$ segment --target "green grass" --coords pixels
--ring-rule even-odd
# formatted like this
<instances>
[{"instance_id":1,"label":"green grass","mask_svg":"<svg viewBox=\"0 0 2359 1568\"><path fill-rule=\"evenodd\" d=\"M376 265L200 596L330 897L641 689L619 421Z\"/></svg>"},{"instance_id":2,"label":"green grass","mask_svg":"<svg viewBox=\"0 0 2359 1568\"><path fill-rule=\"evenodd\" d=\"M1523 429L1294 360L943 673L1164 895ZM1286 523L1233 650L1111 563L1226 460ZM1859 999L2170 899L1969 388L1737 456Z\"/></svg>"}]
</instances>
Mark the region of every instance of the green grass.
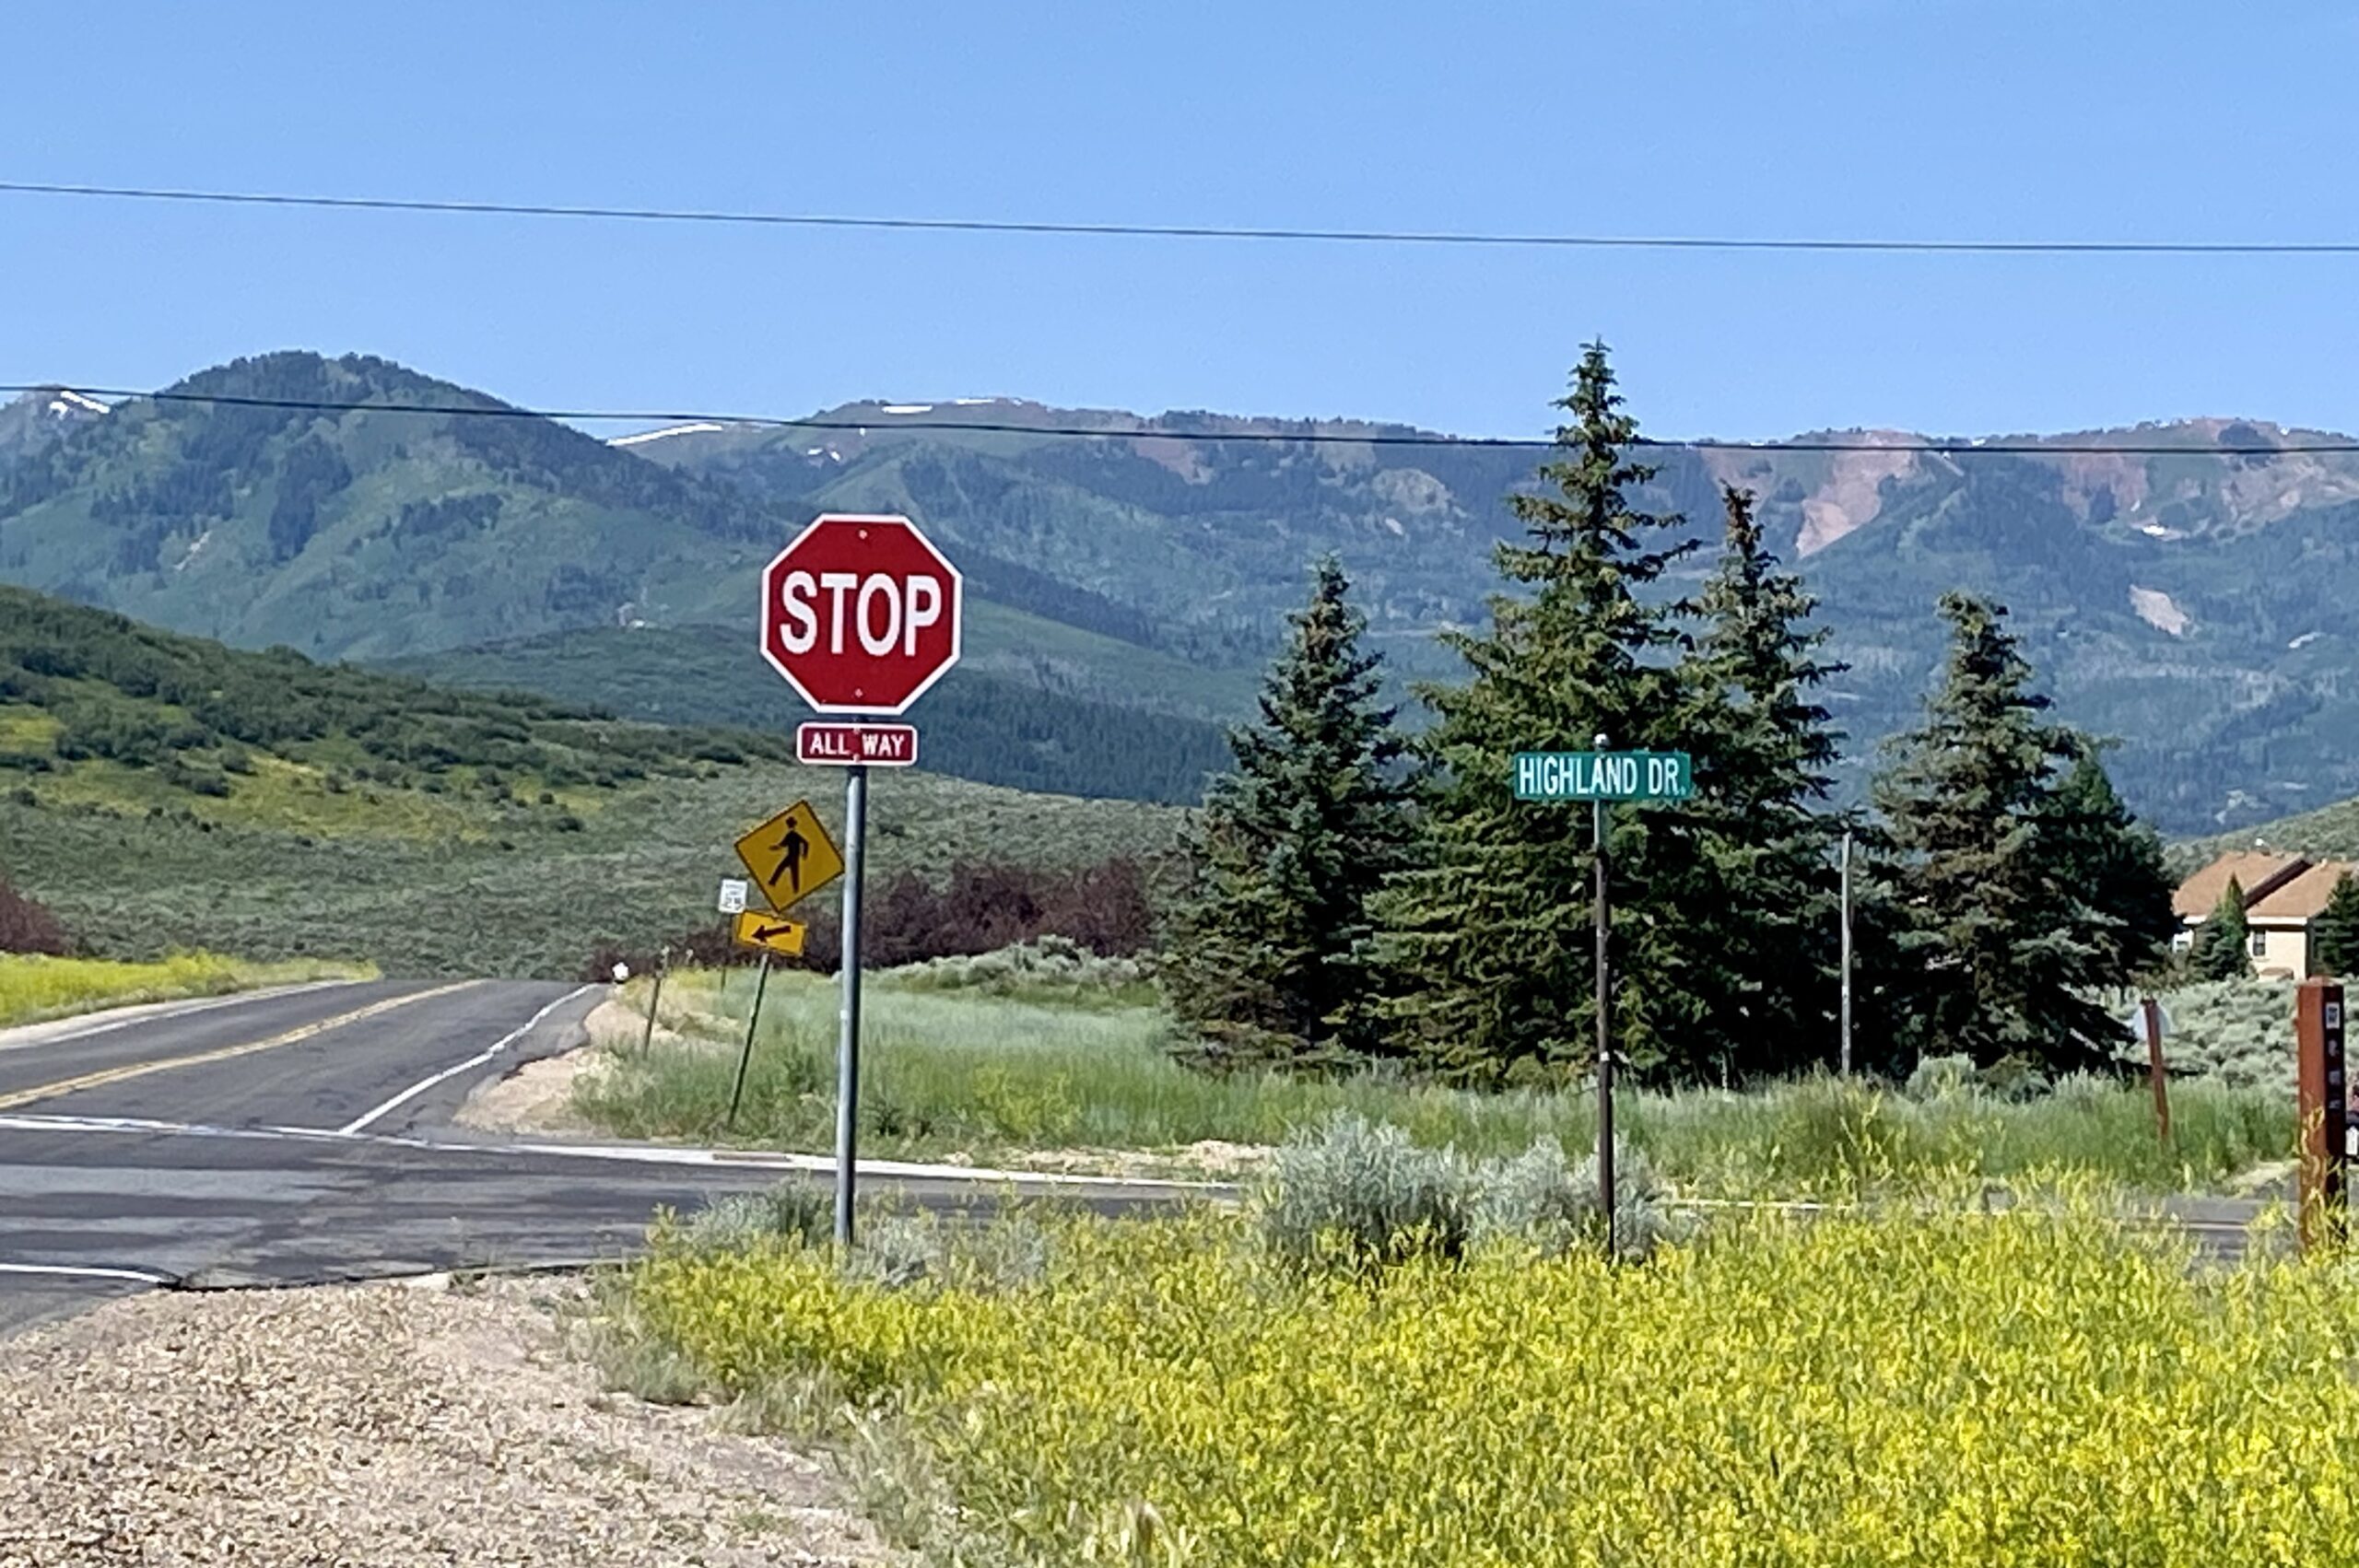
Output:
<instances>
[{"instance_id":1,"label":"green grass","mask_svg":"<svg viewBox=\"0 0 2359 1568\"><path fill-rule=\"evenodd\" d=\"M106 960L0 954L0 1027L111 1007L203 996L327 978L360 978L370 974L365 966L303 961L260 963L192 952L148 963L127 963Z\"/></svg>"},{"instance_id":2,"label":"green grass","mask_svg":"<svg viewBox=\"0 0 2359 1568\"><path fill-rule=\"evenodd\" d=\"M1080 1002L936 989L889 975L871 979L866 994L862 1107L865 1147L877 1155L991 1161L1056 1150L1176 1152L1203 1141L1268 1146L1344 1110L1405 1128L1418 1143L1487 1155L1517 1153L1543 1136L1578 1149L1594 1141L1594 1100L1584 1093L1478 1093L1367 1077L1334 1080L1202 1075L1175 1063L1162 1049L1168 1024L1159 1009L1090 993ZM2146 1191L2210 1190L2293 1148L2292 1097L2270 1089L2188 1082L2173 1088L2174 1142L2160 1145L2142 1088L2086 1081L2021 1105L1966 1091L1919 1100L1860 1084L1814 1079L1753 1092L1629 1093L1618 1104L1621 1128L1688 1191L1735 1196L1849 1191L1884 1183L2080 1171ZM702 1040L622 1057L576 1089L583 1113L616 1133L821 1152L832 1147L836 989L808 974L772 977L736 1132L723 1127L752 977L736 976L721 1001L710 975L681 975L666 984L665 1019L701 1032Z\"/></svg>"}]
</instances>

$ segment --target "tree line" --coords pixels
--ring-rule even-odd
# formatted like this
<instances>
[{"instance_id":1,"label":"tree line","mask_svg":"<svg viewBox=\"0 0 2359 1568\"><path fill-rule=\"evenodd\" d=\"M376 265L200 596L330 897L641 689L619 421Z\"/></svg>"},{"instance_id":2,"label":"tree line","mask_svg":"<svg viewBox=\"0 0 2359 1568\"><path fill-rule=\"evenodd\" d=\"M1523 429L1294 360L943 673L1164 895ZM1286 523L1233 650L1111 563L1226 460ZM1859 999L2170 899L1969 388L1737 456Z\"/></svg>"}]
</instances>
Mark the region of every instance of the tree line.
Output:
<instances>
[{"instance_id":1,"label":"tree line","mask_svg":"<svg viewBox=\"0 0 2359 1568\"><path fill-rule=\"evenodd\" d=\"M1767 548L1748 492L1723 486L1719 551L1698 592L1671 598L1664 580L1702 543L1680 514L1639 510L1632 498L1652 479L1602 345L1591 344L1574 373L1553 451L1533 488L1509 497L1523 533L1494 547L1500 584L1482 624L1444 634L1461 673L1414 688L1427 721L1412 736L1379 698L1379 666L1341 565L1325 558L1261 694L1258 719L1232 731L1233 767L1214 781L1188 841L1189 883L1168 923L1163 977L1191 1054L1206 1065L1328 1068L1385 1061L1447 1081L1496 1084L1559 1082L1594 1066L1591 818L1585 808L1516 800L1510 773L1518 751L1643 750L1688 753L1696 787L1687 801L1620 804L1610 812L1612 1038L1617 1062L1657 1082L1733 1082L1832 1063L1837 1032L1839 846L1851 843L1856 1064L1902 1073L1927 1054L1960 1054L2049 1071L2106 1067L2127 1035L2097 995L2165 958L2177 923L2158 837L2134 820L2108 781L2095 740L2053 720L1998 604L1960 592L1941 597L1948 658L1919 727L1889 742L1865 811L1833 807L1829 774L1843 739L1825 704L1836 664L1802 580Z\"/></svg>"}]
</instances>

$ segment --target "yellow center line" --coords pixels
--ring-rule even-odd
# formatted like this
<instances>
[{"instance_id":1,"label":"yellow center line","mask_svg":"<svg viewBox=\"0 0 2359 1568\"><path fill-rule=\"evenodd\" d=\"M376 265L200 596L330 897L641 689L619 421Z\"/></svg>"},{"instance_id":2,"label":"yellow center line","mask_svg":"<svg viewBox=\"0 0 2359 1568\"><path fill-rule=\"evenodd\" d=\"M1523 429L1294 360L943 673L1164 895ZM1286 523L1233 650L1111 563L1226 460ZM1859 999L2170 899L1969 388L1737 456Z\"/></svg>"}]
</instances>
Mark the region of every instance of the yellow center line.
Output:
<instances>
[{"instance_id":1,"label":"yellow center line","mask_svg":"<svg viewBox=\"0 0 2359 1568\"><path fill-rule=\"evenodd\" d=\"M447 994L478 982L462 981L378 1001L350 1012L316 1021L269 1037L187 1055L169 1057L98 1071L41 1085L0 1094L0 1112L14 1110L32 1103L169 1070L207 1064L297 1043L395 1009Z\"/></svg>"}]
</instances>

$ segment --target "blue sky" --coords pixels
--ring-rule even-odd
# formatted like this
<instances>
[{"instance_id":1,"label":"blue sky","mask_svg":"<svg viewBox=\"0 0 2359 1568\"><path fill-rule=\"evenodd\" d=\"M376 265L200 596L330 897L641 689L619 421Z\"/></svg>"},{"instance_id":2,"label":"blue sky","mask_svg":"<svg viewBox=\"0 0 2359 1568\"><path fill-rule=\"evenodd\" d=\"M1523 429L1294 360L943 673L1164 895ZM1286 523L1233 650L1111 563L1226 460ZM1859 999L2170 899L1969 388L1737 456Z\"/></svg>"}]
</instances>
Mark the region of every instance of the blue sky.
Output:
<instances>
[{"instance_id":1,"label":"blue sky","mask_svg":"<svg viewBox=\"0 0 2359 1568\"><path fill-rule=\"evenodd\" d=\"M499 200L1104 221L1797 236L2351 240L2359 20L2339 6L1916 0L1649 0L1649 4L754 5L439 0L373 6L114 2L10 8L1 179ZM1147 240L771 231L473 217L267 212L0 195L0 379L152 386L223 357L287 345L376 352L527 404L798 413L860 396L1026 395L1062 404L1400 418L1465 433L1533 433L1584 338L1614 345L1636 413L1655 434L1760 437L1855 424L1966 433L2066 429L2208 412L2359 430L2359 258L2215 260L1458 252Z\"/></svg>"}]
</instances>

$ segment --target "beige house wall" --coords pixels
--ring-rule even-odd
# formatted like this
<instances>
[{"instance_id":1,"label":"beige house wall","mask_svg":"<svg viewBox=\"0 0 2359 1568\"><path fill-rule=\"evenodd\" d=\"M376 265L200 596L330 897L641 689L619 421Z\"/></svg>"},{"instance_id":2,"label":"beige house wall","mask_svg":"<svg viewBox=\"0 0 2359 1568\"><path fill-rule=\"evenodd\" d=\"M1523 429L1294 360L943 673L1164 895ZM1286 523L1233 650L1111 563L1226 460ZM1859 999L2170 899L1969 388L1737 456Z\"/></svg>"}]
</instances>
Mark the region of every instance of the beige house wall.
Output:
<instances>
[{"instance_id":1,"label":"beige house wall","mask_svg":"<svg viewBox=\"0 0 2359 1568\"><path fill-rule=\"evenodd\" d=\"M2305 977L2308 971L2308 939L2305 926L2270 927L2254 924L2250 930L2262 950L2254 956L2255 970L2263 975L2279 974L2297 978Z\"/></svg>"}]
</instances>

